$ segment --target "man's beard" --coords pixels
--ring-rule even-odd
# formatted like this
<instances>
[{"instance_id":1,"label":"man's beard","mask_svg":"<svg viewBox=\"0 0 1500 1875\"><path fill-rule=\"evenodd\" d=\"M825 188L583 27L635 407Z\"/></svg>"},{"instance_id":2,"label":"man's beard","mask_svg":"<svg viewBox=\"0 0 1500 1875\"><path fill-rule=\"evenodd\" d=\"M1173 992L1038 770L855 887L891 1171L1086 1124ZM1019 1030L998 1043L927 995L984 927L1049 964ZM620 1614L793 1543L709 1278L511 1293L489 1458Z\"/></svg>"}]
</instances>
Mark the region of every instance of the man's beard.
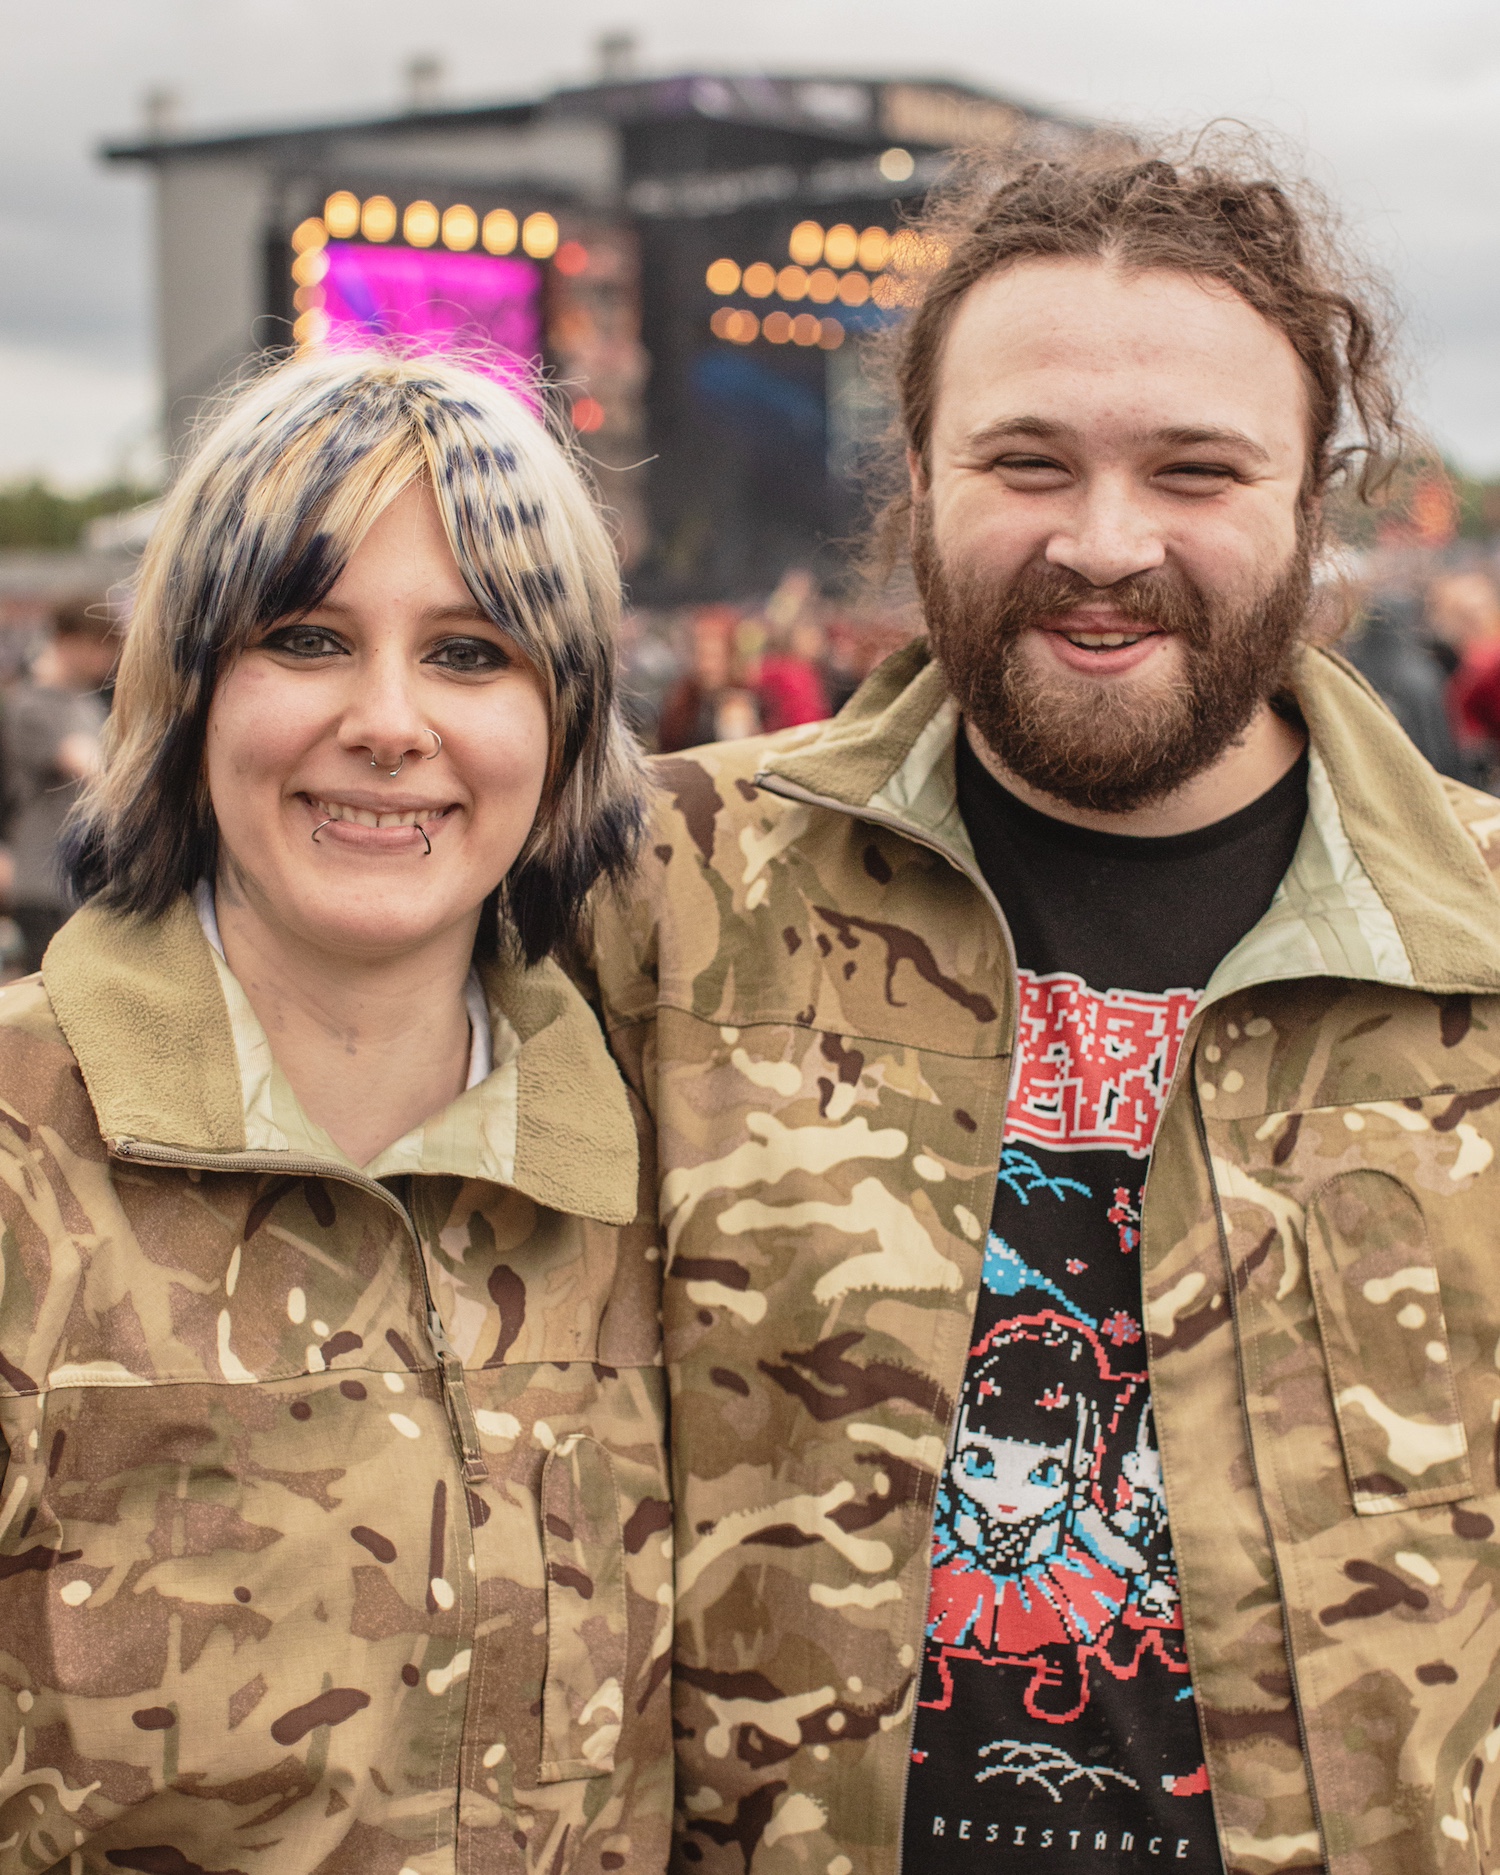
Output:
<instances>
[{"instance_id":1,"label":"man's beard","mask_svg":"<svg viewBox=\"0 0 1500 1875\"><path fill-rule=\"evenodd\" d=\"M1161 799L1213 764L1245 731L1259 707L1286 687L1292 659L1306 625L1311 589L1311 548L1301 532L1291 560L1274 582L1238 602L1210 595L1172 566L1098 589L1068 569L1032 562L1006 587L998 587L967 571L951 575L937 553L928 512L920 511L914 543L913 566L934 650L964 717L1006 768L1033 788L1077 808L1113 814ZM1118 697L1085 677L1023 653L1023 636L1032 626L1102 599L1123 621L1158 627L1180 640L1180 675L1167 686L1121 678Z\"/></svg>"}]
</instances>

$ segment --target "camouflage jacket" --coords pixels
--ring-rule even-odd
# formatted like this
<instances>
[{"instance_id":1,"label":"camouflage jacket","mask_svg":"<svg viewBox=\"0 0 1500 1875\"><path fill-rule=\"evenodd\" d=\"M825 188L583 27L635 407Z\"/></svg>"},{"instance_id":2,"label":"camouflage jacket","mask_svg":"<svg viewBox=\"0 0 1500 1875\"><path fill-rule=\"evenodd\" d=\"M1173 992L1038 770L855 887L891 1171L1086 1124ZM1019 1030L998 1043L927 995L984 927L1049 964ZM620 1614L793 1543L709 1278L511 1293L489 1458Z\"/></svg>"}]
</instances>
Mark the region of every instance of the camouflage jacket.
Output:
<instances>
[{"instance_id":1,"label":"camouflage jacket","mask_svg":"<svg viewBox=\"0 0 1500 1875\"><path fill-rule=\"evenodd\" d=\"M920 643L886 663L833 724L661 762L663 797L638 899L602 909L594 968L613 1046L656 1121L677 1536L678 1865L694 1875L891 1875L899 1861L905 1773L927 1603L934 1493L968 1350L1005 1117L1018 992L1007 930L977 868L954 798L955 708ZM1311 740L1309 816L1293 863L1267 915L1220 965L1188 1030L1157 1137L1143 1203L1144 1318L1189 1647L1224 1861L1246 1875L1323 1861L1335 1875L1400 1875L1494 1867L1500 1773L1500 1505L1493 1457L1500 1402L1500 891L1500 803L1437 778L1363 683L1331 655L1306 653L1296 681Z\"/></svg>"},{"instance_id":2,"label":"camouflage jacket","mask_svg":"<svg viewBox=\"0 0 1500 1875\"><path fill-rule=\"evenodd\" d=\"M244 1000L183 900L155 926L79 912L51 944L42 973L0 993L0 1423L9 1460L0 1485L0 1875L135 1870L147 1875L558 1875L665 1866L670 1818L668 1664L671 1571L655 1250L619 1227L637 1208L637 1141L628 1098L588 1008L555 966L486 973L495 1052L490 1076L362 1171L299 1113Z\"/></svg>"}]
</instances>

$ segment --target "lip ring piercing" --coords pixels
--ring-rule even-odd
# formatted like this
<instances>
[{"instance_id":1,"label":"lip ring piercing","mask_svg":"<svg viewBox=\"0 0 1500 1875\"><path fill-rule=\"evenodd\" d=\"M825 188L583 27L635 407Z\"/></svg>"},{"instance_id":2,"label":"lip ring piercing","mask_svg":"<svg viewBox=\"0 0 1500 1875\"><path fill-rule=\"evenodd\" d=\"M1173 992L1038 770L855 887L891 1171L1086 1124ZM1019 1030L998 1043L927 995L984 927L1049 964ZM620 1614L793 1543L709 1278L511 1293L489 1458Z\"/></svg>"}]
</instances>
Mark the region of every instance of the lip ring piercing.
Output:
<instances>
[{"instance_id":1,"label":"lip ring piercing","mask_svg":"<svg viewBox=\"0 0 1500 1875\"><path fill-rule=\"evenodd\" d=\"M422 840L424 845L424 857L432 855L432 848L430 840L421 824L416 822L414 829ZM322 829L333 822L331 817L320 822L311 832L310 837L314 843L319 843L318 836Z\"/></svg>"}]
</instances>

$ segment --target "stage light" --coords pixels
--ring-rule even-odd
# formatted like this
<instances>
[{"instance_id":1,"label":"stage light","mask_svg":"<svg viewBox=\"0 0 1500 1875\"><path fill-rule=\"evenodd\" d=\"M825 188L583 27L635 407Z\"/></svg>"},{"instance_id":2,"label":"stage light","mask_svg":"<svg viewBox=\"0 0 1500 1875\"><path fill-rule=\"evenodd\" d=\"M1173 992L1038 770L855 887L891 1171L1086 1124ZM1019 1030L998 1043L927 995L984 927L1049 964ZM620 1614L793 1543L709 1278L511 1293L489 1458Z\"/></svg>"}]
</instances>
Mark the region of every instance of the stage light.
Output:
<instances>
[{"instance_id":1,"label":"stage light","mask_svg":"<svg viewBox=\"0 0 1500 1875\"><path fill-rule=\"evenodd\" d=\"M752 344L760 330L760 321L757 315L747 309L739 309L734 313L732 326L729 335L733 342L744 345Z\"/></svg>"},{"instance_id":2,"label":"stage light","mask_svg":"<svg viewBox=\"0 0 1500 1875\"><path fill-rule=\"evenodd\" d=\"M884 310L890 310L901 304L909 302L911 295L891 274L881 274L872 284L871 297L876 306Z\"/></svg>"},{"instance_id":3,"label":"stage light","mask_svg":"<svg viewBox=\"0 0 1500 1875\"><path fill-rule=\"evenodd\" d=\"M780 297L794 302L807 296L809 276L801 266L790 265L781 269L776 278L776 288Z\"/></svg>"},{"instance_id":4,"label":"stage light","mask_svg":"<svg viewBox=\"0 0 1500 1875\"><path fill-rule=\"evenodd\" d=\"M828 304L838 297L839 290L839 277L826 267L820 267L811 274L808 283L808 295L815 303Z\"/></svg>"},{"instance_id":5,"label":"stage light","mask_svg":"<svg viewBox=\"0 0 1500 1875\"><path fill-rule=\"evenodd\" d=\"M801 267L815 266L823 257L824 231L821 225L810 219L797 224L790 235L788 247L789 257Z\"/></svg>"},{"instance_id":6,"label":"stage light","mask_svg":"<svg viewBox=\"0 0 1500 1875\"><path fill-rule=\"evenodd\" d=\"M327 232L324 222L320 218L311 217L302 221L292 233L290 243L295 252L299 254L322 248L326 244Z\"/></svg>"},{"instance_id":7,"label":"stage light","mask_svg":"<svg viewBox=\"0 0 1500 1875\"><path fill-rule=\"evenodd\" d=\"M842 270L854 265L859 253L859 237L855 229L849 224L838 224L828 230L824 243L823 258L828 266Z\"/></svg>"},{"instance_id":8,"label":"stage light","mask_svg":"<svg viewBox=\"0 0 1500 1875\"><path fill-rule=\"evenodd\" d=\"M794 343L804 347L818 344L821 336L822 320L810 313L801 313L793 320L791 335Z\"/></svg>"},{"instance_id":9,"label":"stage light","mask_svg":"<svg viewBox=\"0 0 1500 1875\"><path fill-rule=\"evenodd\" d=\"M768 263L758 262L745 269L742 282L744 291L753 298L764 298L770 296L776 289L777 278L775 270Z\"/></svg>"},{"instance_id":10,"label":"stage light","mask_svg":"<svg viewBox=\"0 0 1500 1875\"><path fill-rule=\"evenodd\" d=\"M871 291L869 280L863 272L852 271L843 275L839 282L838 298L844 304L851 307L856 307L864 304L869 300Z\"/></svg>"},{"instance_id":11,"label":"stage light","mask_svg":"<svg viewBox=\"0 0 1500 1875\"><path fill-rule=\"evenodd\" d=\"M527 217L521 228L521 244L525 253L533 259L544 260L552 256L558 246L558 224L551 214L544 212L536 212Z\"/></svg>"},{"instance_id":12,"label":"stage light","mask_svg":"<svg viewBox=\"0 0 1500 1875\"><path fill-rule=\"evenodd\" d=\"M591 396L583 396L574 402L571 409L571 417L574 428L581 433L588 434L598 431L604 425L606 413L602 405Z\"/></svg>"},{"instance_id":13,"label":"stage light","mask_svg":"<svg viewBox=\"0 0 1500 1875\"><path fill-rule=\"evenodd\" d=\"M575 277L585 272L589 263L588 250L577 240L569 240L559 247L555 257L554 264L558 271L567 277Z\"/></svg>"},{"instance_id":14,"label":"stage light","mask_svg":"<svg viewBox=\"0 0 1500 1875\"><path fill-rule=\"evenodd\" d=\"M820 323L820 334L817 342L824 350L835 350L844 342L845 328L837 318L824 318Z\"/></svg>"},{"instance_id":15,"label":"stage light","mask_svg":"<svg viewBox=\"0 0 1500 1875\"><path fill-rule=\"evenodd\" d=\"M862 231L858 245L858 264L867 273L879 273L887 264L890 248L890 236L883 227L871 226Z\"/></svg>"},{"instance_id":16,"label":"stage light","mask_svg":"<svg viewBox=\"0 0 1500 1875\"><path fill-rule=\"evenodd\" d=\"M772 344L785 344L791 339L793 331L793 321L791 316L783 311L777 310L768 314L762 323L762 334Z\"/></svg>"},{"instance_id":17,"label":"stage light","mask_svg":"<svg viewBox=\"0 0 1500 1875\"><path fill-rule=\"evenodd\" d=\"M451 250L462 252L472 249L478 240L479 223L475 211L467 205L461 203L450 206L443 214L441 222L441 232L444 245Z\"/></svg>"},{"instance_id":18,"label":"stage light","mask_svg":"<svg viewBox=\"0 0 1500 1875\"><path fill-rule=\"evenodd\" d=\"M509 209L500 208L490 211L484 218L482 226L482 242L487 252L497 255L509 255L515 248L519 231L517 219Z\"/></svg>"},{"instance_id":19,"label":"stage light","mask_svg":"<svg viewBox=\"0 0 1500 1875\"><path fill-rule=\"evenodd\" d=\"M329 267L328 255L325 248L313 248L300 253L294 261L291 270L293 280L299 286L314 284L321 281L327 274Z\"/></svg>"},{"instance_id":20,"label":"stage light","mask_svg":"<svg viewBox=\"0 0 1500 1875\"><path fill-rule=\"evenodd\" d=\"M707 270L705 279L708 289L717 295L728 295L734 293L741 284L741 270L736 262L728 258L721 258L712 263Z\"/></svg>"},{"instance_id":21,"label":"stage light","mask_svg":"<svg viewBox=\"0 0 1500 1875\"><path fill-rule=\"evenodd\" d=\"M391 240L396 231L398 218L395 204L387 197L378 195L364 201L361 216L361 231L365 240L374 243L383 243Z\"/></svg>"},{"instance_id":22,"label":"stage light","mask_svg":"<svg viewBox=\"0 0 1500 1875\"><path fill-rule=\"evenodd\" d=\"M301 315L293 324L293 338L300 345L310 345L320 343L327 335L329 328L329 319L322 310L309 310Z\"/></svg>"},{"instance_id":23,"label":"stage light","mask_svg":"<svg viewBox=\"0 0 1500 1875\"><path fill-rule=\"evenodd\" d=\"M298 287L293 296L293 306L298 313L321 312L325 304L325 290L320 284L306 284Z\"/></svg>"},{"instance_id":24,"label":"stage light","mask_svg":"<svg viewBox=\"0 0 1500 1875\"><path fill-rule=\"evenodd\" d=\"M712 313L709 323L711 332L720 339L728 339L730 335L730 328L737 315L735 309L727 307L719 307Z\"/></svg>"},{"instance_id":25,"label":"stage light","mask_svg":"<svg viewBox=\"0 0 1500 1875\"><path fill-rule=\"evenodd\" d=\"M411 246L425 248L432 246L437 240L440 229L440 219L437 210L431 202L420 199L408 205L403 216L402 229L405 241Z\"/></svg>"},{"instance_id":26,"label":"stage light","mask_svg":"<svg viewBox=\"0 0 1500 1875\"><path fill-rule=\"evenodd\" d=\"M888 149L882 153L878 160L879 171L886 180L893 182L905 182L914 174L915 161L906 149L897 146Z\"/></svg>"},{"instance_id":27,"label":"stage light","mask_svg":"<svg viewBox=\"0 0 1500 1875\"><path fill-rule=\"evenodd\" d=\"M325 204L323 217L328 233L335 238L344 239L353 236L359 229L361 206L359 199L349 191L340 190L330 194Z\"/></svg>"}]
</instances>

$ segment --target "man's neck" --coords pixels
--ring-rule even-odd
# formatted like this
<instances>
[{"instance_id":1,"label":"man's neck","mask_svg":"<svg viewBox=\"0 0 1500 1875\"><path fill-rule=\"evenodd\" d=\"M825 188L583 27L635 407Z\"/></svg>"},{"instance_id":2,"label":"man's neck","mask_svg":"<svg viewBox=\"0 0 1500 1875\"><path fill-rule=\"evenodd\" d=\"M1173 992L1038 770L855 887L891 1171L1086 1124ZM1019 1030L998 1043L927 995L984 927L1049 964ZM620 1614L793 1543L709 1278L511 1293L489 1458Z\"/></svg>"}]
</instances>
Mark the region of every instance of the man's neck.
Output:
<instances>
[{"instance_id":1,"label":"man's neck","mask_svg":"<svg viewBox=\"0 0 1500 1875\"><path fill-rule=\"evenodd\" d=\"M355 1164L363 1165L456 1098L466 1084L471 1038L465 999L473 932L448 933L417 953L376 960L353 959L300 944L259 915L245 897L220 879L215 908L226 960L266 1033L274 1056L303 1109Z\"/></svg>"},{"instance_id":2,"label":"man's neck","mask_svg":"<svg viewBox=\"0 0 1500 1875\"><path fill-rule=\"evenodd\" d=\"M1225 819L1262 796L1296 765L1306 745L1306 734L1263 703L1242 736L1209 767L1166 796L1134 808L1108 813L1077 806L1039 790L1015 775L985 741L967 718L963 728L973 752L995 780L1024 803L1059 821L1098 831L1138 837L1165 837L1194 831Z\"/></svg>"}]
</instances>

